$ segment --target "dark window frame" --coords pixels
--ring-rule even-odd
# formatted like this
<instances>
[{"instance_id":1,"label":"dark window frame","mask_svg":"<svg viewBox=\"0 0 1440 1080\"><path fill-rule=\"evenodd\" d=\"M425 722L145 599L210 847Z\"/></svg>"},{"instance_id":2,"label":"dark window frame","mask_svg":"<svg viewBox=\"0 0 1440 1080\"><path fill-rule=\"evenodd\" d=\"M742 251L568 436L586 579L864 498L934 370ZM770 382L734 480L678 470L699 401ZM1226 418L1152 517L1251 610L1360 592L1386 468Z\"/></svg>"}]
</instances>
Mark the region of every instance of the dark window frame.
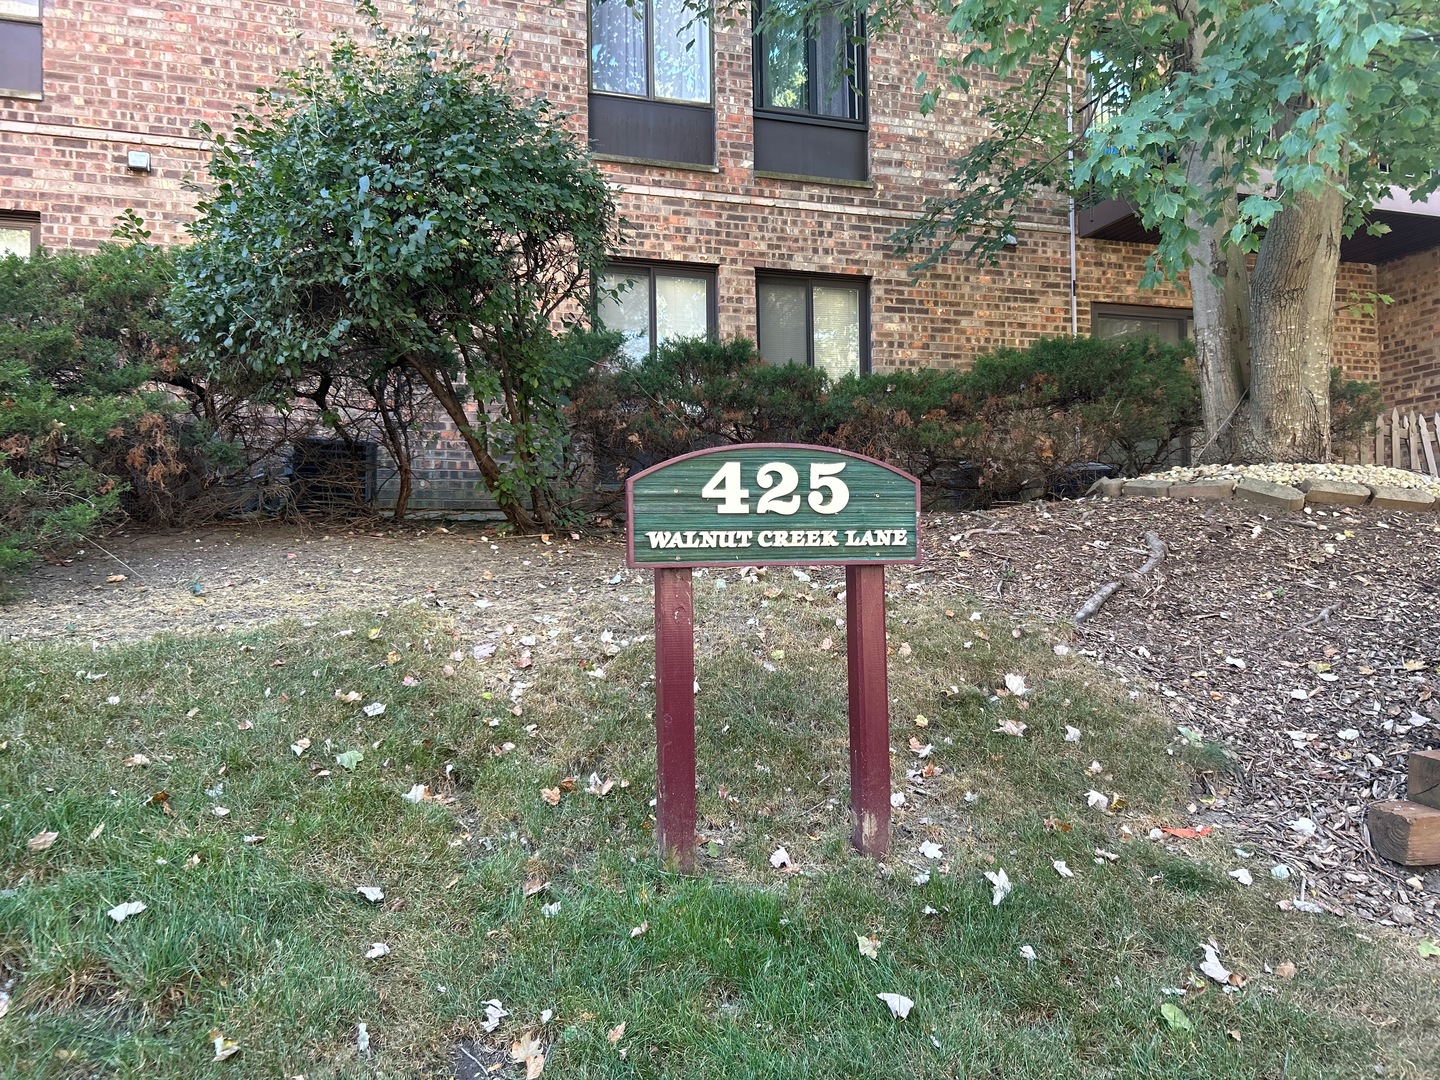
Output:
<instances>
[{"instance_id":1,"label":"dark window frame","mask_svg":"<svg viewBox=\"0 0 1440 1080\"><path fill-rule=\"evenodd\" d=\"M36 16L14 15L0 15L0 34L5 26L32 27L38 31L39 68L40 80L39 85L33 88L11 87L0 84L0 99L43 100L43 57L44 53L43 34L44 0L36 0Z\"/></svg>"},{"instance_id":2,"label":"dark window frame","mask_svg":"<svg viewBox=\"0 0 1440 1080\"><path fill-rule=\"evenodd\" d=\"M41 223L41 216L37 213L0 210L0 227L15 229L23 229L29 231L31 239L31 255L40 248Z\"/></svg>"},{"instance_id":3,"label":"dark window frame","mask_svg":"<svg viewBox=\"0 0 1440 1080\"><path fill-rule=\"evenodd\" d=\"M708 97L706 101L662 97L655 93L655 60L653 0L636 0L644 5L646 76L647 93L641 95L597 88L594 84L594 13L597 0L587 0L587 89L590 94L662 103L714 111L716 94L715 77L716 72L715 55L716 44L713 23L707 21L707 47L706 52Z\"/></svg>"},{"instance_id":4,"label":"dark window frame","mask_svg":"<svg viewBox=\"0 0 1440 1080\"><path fill-rule=\"evenodd\" d=\"M806 366L815 367L814 288L818 285L824 287L845 287L859 290L860 295L859 312L859 336L860 354L858 375L864 375L872 373L870 279L859 276L757 269L755 276L755 290L757 317L756 348L760 350L758 318L761 285L765 280L806 285L805 314Z\"/></svg>"},{"instance_id":5,"label":"dark window frame","mask_svg":"<svg viewBox=\"0 0 1440 1080\"><path fill-rule=\"evenodd\" d=\"M706 318L706 336L711 340L718 340L718 267L677 261L641 259L616 259L607 263L602 274L625 274L634 278L645 277L648 303L648 321L647 330L651 354L658 346L657 309L655 285L655 273L678 277L687 277L705 280L707 287ZM593 305L593 320L598 324L599 300L597 295Z\"/></svg>"},{"instance_id":6,"label":"dark window frame","mask_svg":"<svg viewBox=\"0 0 1440 1080\"><path fill-rule=\"evenodd\" d=\"M1091 336L1096 337L1096 324L1100 318L1107 315L1122 318L1133 318L1182 323L1181 341L1193 339L1194 316L1193 308L1150 305L1119 304L1104 302L1092 302L1090 306Z\"/></svg>"},{"instance_id":7,"label":"dark window frame","mask_svg":"<svg viewBox=\"0 0 1440 1080\"><path fill-rule=\"evenodd\" d=\"M763 11L763 3L757 2L754 11L754 29L752 35L752 61L754 88L753 112L758 116L820 126L831 126L869 131L868 89L868 43L863 15L856 15L851 40L846 46L852 66L845 72L849 94L853 96L859 116L852 118L835 116L817 112L821 92L820 81L814 76L818 67L818 41L813 34L807 35L806 44L807 91L810 98L807 109L788 109L765 104L766 93L764 36L758 24Z\"/></svg>"}]
</instances>

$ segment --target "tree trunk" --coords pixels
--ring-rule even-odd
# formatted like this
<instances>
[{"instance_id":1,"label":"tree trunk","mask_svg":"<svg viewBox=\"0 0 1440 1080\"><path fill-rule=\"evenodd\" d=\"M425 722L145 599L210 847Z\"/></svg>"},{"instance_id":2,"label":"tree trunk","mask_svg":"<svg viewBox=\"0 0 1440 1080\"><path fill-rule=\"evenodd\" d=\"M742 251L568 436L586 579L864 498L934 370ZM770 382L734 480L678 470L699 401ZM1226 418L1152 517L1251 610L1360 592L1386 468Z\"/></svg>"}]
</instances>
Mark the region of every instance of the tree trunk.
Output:
<instances>
[{"instance_id":1,"label":"tree trunk","mask_svg":"<svg viewBox=\"0 0 1440 1080\"><path fill-rule=\"evenodd\" d=\"M483 442L476 434L465 412L463 404L448 379L432 370L422 363L413 363L412 367L443 407L468 447L487 487L510 522L521 532L534 532L537 528L534 518L511 496L504 492L500 484L501 470Z\"/></svg>"},{"instance_id":2,"label":"tree trunk","mask_svg":"<svg viewBox=\"0 0 1440 1080\"><path fill-rule=\"evenodd\" d=\"M1229 197L1219 220L1207 224L1197 212L1187 216L1187 223L1199 236L1190 251L1192 259L1190 277L1197 369L1201 393L1204 441L1199 456L1228 459L1247 420L1242 404L1250 383L1247 267L1244 253L1225 238L1234 218L1235 198ZM1187 165L1187 179L1198 186L1209 186L1216 163L1193 147Z\"/></svg>"},{"instance_id":3,"label":"tree trunk","mask_svg":"<svg viewBox=\"0 0 1440 1080\"><path fill-rule=\"evenodd\" d=\"M1252 423L1238 454L1247 461L1327 461L1330 453L1329 376L1331 359L1335 293L1343 216L1343 195L1333 184L1318 196L1302 195L1274 216L1264 237L1251 278L1250 310Z\"/></svg>"}]
</instances>

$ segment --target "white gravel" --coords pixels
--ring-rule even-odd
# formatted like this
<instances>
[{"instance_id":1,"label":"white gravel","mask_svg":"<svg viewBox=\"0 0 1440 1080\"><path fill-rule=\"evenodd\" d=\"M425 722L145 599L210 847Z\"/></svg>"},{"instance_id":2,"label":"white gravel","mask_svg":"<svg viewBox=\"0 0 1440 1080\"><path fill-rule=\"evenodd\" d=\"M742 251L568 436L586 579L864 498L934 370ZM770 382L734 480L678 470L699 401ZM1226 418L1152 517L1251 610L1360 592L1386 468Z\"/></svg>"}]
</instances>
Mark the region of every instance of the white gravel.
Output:
<instances>
[{"instance_id":1,"label":"white gravel","mask_svg":"<svg viewBox=\"0 0 1440 1080\"><path fill-rule=\"evenodd\" d=\"M1296 486L1306 479L1318 479L1423 490L1440 498L1440 479L1409 471L1384 466L1343 464L1304 464L1277 463L1248 465L1218 464L1174 468L1150 474L1146 477L1174 483L1218 479L1238 480L1248 478Z\"/></svg>"}]
</instances>

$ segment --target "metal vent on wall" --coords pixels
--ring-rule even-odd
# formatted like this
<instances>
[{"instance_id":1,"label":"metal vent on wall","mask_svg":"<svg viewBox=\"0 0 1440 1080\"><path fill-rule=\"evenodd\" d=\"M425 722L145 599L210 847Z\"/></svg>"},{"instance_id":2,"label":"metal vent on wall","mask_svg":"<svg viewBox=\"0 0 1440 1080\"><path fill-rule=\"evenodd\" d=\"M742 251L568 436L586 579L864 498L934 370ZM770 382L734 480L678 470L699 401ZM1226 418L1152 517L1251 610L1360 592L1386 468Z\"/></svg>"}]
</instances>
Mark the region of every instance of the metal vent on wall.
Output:
<instances>
[{"instance_id":1,"label":"metal vent on wall","mask_svg":"<svg viewBox=\"0 0 1440 1080\"><path fill-rule=\"evenodd\" d=\"M355 513L368 509L374 494L376 443L365 441L350 443L334 438L311 437L299 440L294 444L291 458L292 478L296 506L299 511L327 514Z\"/></svg>"}]
</instances>

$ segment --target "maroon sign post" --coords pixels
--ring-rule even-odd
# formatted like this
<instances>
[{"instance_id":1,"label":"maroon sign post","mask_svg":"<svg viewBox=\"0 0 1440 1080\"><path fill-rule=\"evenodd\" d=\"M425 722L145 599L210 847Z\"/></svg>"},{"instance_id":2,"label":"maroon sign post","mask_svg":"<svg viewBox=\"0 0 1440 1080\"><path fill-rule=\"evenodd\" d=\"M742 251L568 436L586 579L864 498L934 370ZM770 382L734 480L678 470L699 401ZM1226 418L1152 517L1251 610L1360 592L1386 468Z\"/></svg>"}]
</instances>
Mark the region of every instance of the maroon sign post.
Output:
<instances>
[{"instance_id":1,"label":"maroon sign post","mask_svg":"<svg viewBox=\"0 0 1440 1080\"><path fill-rule=\"evenodd\" d=\"M847 666L853 846L877 859L889 851L891 810L887 654L884 599L884 564L919 561L919 482L912 476L869 457L815 446L783 444L748 444L701 451L672 459L632 476L627 483L627 566L655 569L657 782L656 831L660 853L688 870L694 866L696 810L693 589L691 569L699 566L842 565L846 567Z\"/></svg>"}]
</instances>

